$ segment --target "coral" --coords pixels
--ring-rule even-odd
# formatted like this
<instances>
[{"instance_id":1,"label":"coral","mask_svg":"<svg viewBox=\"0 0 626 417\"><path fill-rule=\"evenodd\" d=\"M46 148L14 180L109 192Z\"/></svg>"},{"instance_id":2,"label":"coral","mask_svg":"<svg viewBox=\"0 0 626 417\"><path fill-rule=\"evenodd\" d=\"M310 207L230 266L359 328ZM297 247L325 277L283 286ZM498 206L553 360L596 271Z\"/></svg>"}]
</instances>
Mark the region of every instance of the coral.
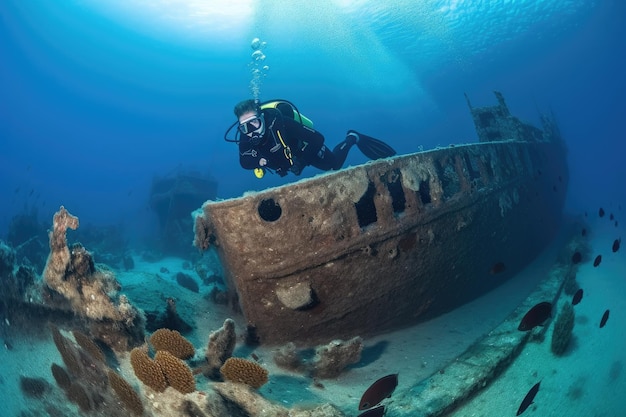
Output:
<instances>
[{"instance_id":1,"label":"coral","mask_svg":"<svg viewBox=\"0 0 626 417\"><path fill-rule=\"evenodd\" d=\"M154 332L150 338L150 342L156 351L166 351L180 359L188 359L194 356L195 350L191 343L177 331L163 328Z\"/></svg>"},{"instance_id":2,"label":"coral","mask_svg":"<svg viewBox=\"0 0 626 417\"><path fill-rule=\"evenodd\" d=\"M268 380L268 371L264 368L256 363L242 358L236 358L232 357L226 360L220 371L225 380L242 383L257 389L264 385Z\"/></svg>"},{"instance_id":3,"label":"coral","mask_svg":"<svg viewBox=\"0 0 626 417\"><path fill-rule=\"evenodd\" d=\"M134 348L130 354L130 363L137 378L146 385L158 392L164 391L167 386L165 376L159 365L148 356L144 349L140 348Z\"/></svg>"},{"instance_id":4,"label":"coral","mask_svg":"<svg viewBox=\"0 0 626 417\"><path fill-rule=\"evenodd\" d=\"M169 385L183 394L190 393L195 391L195 381L191 370L185 362L166 351L158 351L155 356L154 360L160 367Z\"/></svg>"},{"instance_id":5,"label":"coral","mask_svg":"<svg viewBox=\"0 0 626 417\"><path fill-rule=\"evenodd\" d=\"M112 388L126 408L128 410L133 414L139 416L143 414L144 408L140 398L136 391L133 388L125 379L110 369L108 372L108 377L109 383Z\"/></svg>"},{"instance_id":6,"label":"coral","mask_svg":"<svg viewBox=\"0 0 626 417\"><path fill-rule=\"evenodd\" d=\"M65 369L59 365L54 362L51 366L51 371L54 378L58 386L65 390L67 390L71 385L71 380L69 375Z\"/></svg>"},{"instance_id":7,"label":"coral","mask_svg":"<svg viewBox=\"0 0 626 417\"><path fill-rule=\"evenodd\" d=\"M294 371L300 370L303 366L303 362L297 351L296 346L293 342L290 342L277 349L274 353L273 358L276 365L282 368Z\"/></svg>"},{"instance_id":8,"label":"coral","mask_svg":"<svg viewBox=\"0 0 626 417\"><path fill-rule=\"evenodd\" d=\"M363 344L362 338L357 336L347 341L336 340L332 341L327 345L316 348L316 354L312 363L312 372L315 377L324 378L333 378L338 376L348 365L356 363L360 360Z\"/></svg>"},{"instance_id":9,"label":"coral","mask_svg":"<svg viewBox=\"0 0 626 417\"><path fill-rule=\"evenodd\" d=\"M102 351L91 338L78 330L74 330L73 333L74 338L80 347L91 355L91 357L101 362L105 362L105 357Z\"/></svg>"},{"instance_id":10,"label":"coral","mask_svg":"<svg viewBox=\"0 0 626 417\"><path fill-rule=\"evenodd\" d=\"M93 409L93 405L90 398L85 389L81 384L77 382L73 382L69 388L66 393L69 400L78 405L82 412L88 412Z\"/></svg>"},{"instance_id":11,"label":"coral","mask_svg":"<svg viewBox=\"0 0 626 417\"><path fill-rule=\"evenodd\" d=\"M34 378L30 377L20 376L20 388L26 397L33 398L41 398L48 392L50 388L49 383L45 379L41 378Z\"/></svg>"},{"instance_id":12,"label":"coral","mask_svg":"<svg viewBox=\"0 0 626 417\"><path fill-rule=\"evenodd\" d=\"M564 303L558 316L555 323L552 336L551 347L552 352L556 355L562 355L566 350L569 344L571 338L575 320L575 315L573 306L569 303Z\"/></svg>"},{"instance_id":13,"label":"coral","mask_svg":"<svg viewBox=\"0 0 626 417\"><path fill-rule=\"evenodd\" d=\"M90 253L80 244L73 245L71 251L67 245L66 232L67 228L76 229L78 225L78 218L70 214L62 207L54 216L53 223L53 229L50 233L50 252L43 275L44 281L48 288L62 295L69 305L73 312L81 316L100 321L109 320L120 322L126 327L131 328L137 324L138 311L128 303L126 297L115 300L120 287L112 271L104 268L96 268Z\"/></svg>"},{"instance_id":14,"label":"coral","mask_svg":"<svg viewBox=\"0 0 626 417\"><path fill-rule=\"evenodd\" d=\"M78 351L72 343L60 333L59 329L51 323L50 328L53 336L53 340L60 354L67 369L74 375L80 375L82 367L79 362L79 356Z\"/></svg>"},{"instance_id":15,"label":"coral","mask_svg":"<svg viewBox=\"0 0 626 417\"><path fill-rule=\"evenodd\" d=\"M70 261L70 252L67 246L66 231L69 228L76 230L79 224L78 218L72 215L62 206L53 218L53 229L49 233L49 243L51 251L46 263L43 276L46 282L52 287L58 287L62 282Z\"/></svg>"},{"instance_id":16,"label":"coral","mask_svg":"<svg viewBox=\"0 0 626 417\"><path fill-rule=\"evenodd\" d=\"M211 333L209 339L207 350L205 355L208 363L208 369L207 376L211 378L215 378L219 377L219 370L224 364L227 359L232 356L236 343L235 322L228 317L221 328Z\"/></svg>"},{"instance_id":17,"label":"coral","mask_svg":"<svg viewBox=\"0 0 626 417\"><path fill-rule=\"evenodd\" d=\"M182 272L178 272L176 276L176 280L179 285L193 292L198 293L199 293L199 287L197 282L189 275Z\"/></svg>"}]
</instances>

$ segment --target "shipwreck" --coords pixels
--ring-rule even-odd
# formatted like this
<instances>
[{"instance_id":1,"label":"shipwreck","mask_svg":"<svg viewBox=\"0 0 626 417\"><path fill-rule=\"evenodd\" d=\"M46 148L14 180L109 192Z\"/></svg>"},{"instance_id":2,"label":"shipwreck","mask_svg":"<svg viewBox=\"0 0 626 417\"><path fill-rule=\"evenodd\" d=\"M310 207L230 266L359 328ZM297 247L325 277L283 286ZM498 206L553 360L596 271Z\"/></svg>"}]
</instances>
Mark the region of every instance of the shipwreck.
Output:
<instances>
[{"instance_id":1,"label":"shipwreck","mask_svg":"<svg viewBox=\"0 0 626 417\"><path fill-rule=\"evenodd\" d=\"M302 344L318 343L332 339L371 335L432 318L480 296L512 276L530 262L551 242L559 227L568 184L568 173L565 148L553 116L543 116L541 129L511 116L502 94L496 92L497 106L473 107L467 99L480 142L453 146L379 160L235 198L221 201L206 201L195 214L195 245L202 251L214 246L222 263L232 304L243 313L249 329L262 343L278 344L290 341Z\"/></svg>"}]
</instances>

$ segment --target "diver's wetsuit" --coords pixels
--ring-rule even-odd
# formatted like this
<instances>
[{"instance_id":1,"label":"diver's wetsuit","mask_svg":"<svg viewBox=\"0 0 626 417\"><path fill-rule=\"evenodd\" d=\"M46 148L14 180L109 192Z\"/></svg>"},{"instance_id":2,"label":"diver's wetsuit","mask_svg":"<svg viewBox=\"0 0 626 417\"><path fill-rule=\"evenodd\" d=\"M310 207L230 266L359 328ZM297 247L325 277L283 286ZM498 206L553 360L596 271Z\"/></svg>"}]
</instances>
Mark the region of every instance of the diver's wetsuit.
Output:
<instances>
[{"instance_id":1,"label":"diver's wetsuit","mask_svg":"<svg viewBox=\"0 0 626 417\"><path fill-rule=\"evenodd\" d=\"M356 141L343 140L332 151L324 145L324 136L315 130L303 125L289 117L283 116L279 110L273 108L261 109L265 122L265 132L258 145L254 146L246 135L240 135L239 150L241 166L245 169L268 168L283 177L290 171L299 176L305 166L311 165L322 170L340 169L343 165L350 149ZM264 167L260 165L260 161L263 157L267 162Z\"/></svg>"}]
</instances>

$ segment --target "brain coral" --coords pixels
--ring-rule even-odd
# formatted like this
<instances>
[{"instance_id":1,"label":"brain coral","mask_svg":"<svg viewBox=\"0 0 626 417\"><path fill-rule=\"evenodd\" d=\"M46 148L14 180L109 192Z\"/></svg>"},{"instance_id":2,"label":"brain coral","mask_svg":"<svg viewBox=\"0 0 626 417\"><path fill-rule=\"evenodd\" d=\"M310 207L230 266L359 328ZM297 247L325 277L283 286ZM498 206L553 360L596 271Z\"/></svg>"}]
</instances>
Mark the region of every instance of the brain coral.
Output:
<instances>
[{"instance_id":1,"label":"brain coral","mask_svg":"<svg viewBox=\"0 0 626 417\"><path fill-rule=\"evenodd\" d=\"M156 351L166 351L180 359L188 359L194 356L195 350L192 344L177 331L164 328L156 330L150 338L150 342Z\"/></svg>"},{"instance_id":2,"label":"brain coral","mask_svg":"<svg viewBox=\"0 0 626 417\"><path fill-rule=\"evenodd\" d=\"M195 390L195 380L191 370L185 362L166 351L157 351L154 360L160 367L169 385L184 394L194 392Z\"/></svg>"},{"instance_id":3,"label":"brain coral","mask_svg":"<svg viewBox=\"0 0 626 417\"><path fill-rule=\"evenodd\" d=\"M167 386L165 376L158 363L152 360L142 348L134 348L130 354L130 361L135 374L139 380L143 382L146 385L159 392L164 391Z\"/></svg>"},{"instance_id":4,"label":"brain coral","mask_svg":"<svg viewBox=\"0 0 626 417\"><path fill-rule=\"evenodd\" d=\"M111 386L128 411L129 410L133 415L142 415L144 410L143 405L139 396L129 383L122 377L113 371L109 369L108 374L108 379Z\"/></svg>"},{"instance_id":5,"label":"brain coral","mask_svg":"<svg viewBox=\"0 0 626 417\"><path fill-rule=\"evenodd\" d=\"M256 363L242 358L231 357L226 360L220 371L225 380L247 384L252 387L258 389L268 381L268 371Z\"/></svg>"}]
</instances>

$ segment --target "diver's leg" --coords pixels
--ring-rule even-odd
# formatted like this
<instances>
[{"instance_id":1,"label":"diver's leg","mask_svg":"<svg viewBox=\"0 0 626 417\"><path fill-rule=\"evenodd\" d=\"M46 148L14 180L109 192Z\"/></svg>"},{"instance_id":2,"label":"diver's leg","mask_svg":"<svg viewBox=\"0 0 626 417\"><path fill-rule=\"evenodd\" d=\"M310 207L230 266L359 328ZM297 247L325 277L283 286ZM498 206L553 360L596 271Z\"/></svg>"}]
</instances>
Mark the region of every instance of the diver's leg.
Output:
<instances>
[{"instance_id":1,"label":"diver's leg","mask_svg":"<svg viewBox=\"0 0 626 417\"><path fill-rule=\"evenodd\" d=\"M357 143L357 135L348 134L345 140L336 145L332 152L335 159L333 169L338 170L342 167L352 146Z\"/></svg>"},{"instance_id":2,"label":"diver's leg","mask_svg":"<svg viewBox=\"0 0 626 417\"><path fill-rule=\"evenodd\" d=\"M394 156L397 152L390 146L382 141L355 131L350 129L347 133L347 137L355 137L357 146L363 154L372 160Z\"/></svg>"}]
</instances>

